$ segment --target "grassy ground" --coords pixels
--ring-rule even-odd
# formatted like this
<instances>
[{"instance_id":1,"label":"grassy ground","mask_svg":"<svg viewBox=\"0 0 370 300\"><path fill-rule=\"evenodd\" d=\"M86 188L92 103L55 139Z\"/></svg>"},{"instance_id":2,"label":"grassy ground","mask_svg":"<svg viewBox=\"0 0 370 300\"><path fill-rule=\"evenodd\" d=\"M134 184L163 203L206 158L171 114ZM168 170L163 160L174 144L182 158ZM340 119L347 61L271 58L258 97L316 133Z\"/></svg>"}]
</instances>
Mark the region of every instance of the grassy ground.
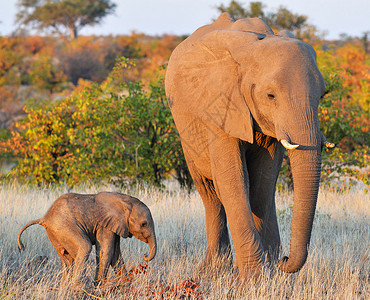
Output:
<instances>
[{"instance_id":1,"label":"grassy ground","mask_svg":"<svg viewBox=\"0 0 370 300\"><path fill-rule=\"evenodd\" d=\"M68 190L64 189L41 189L7 185L0 187L0 299L118 299L146 299L151 297L155 299L180 298L186 289L191 293L189 299L281 299L369 299L370 197L359 190L354 189L344 194L320 190L318 206L312 237L312 241L307 262L299 273L291 275L283 274L274 266L267 268L259 281L240 284L236 282L231 268L222 270L217 274L210 272L200 277L197 284L192 281L197 275L196 268L204 257L206 245L204 211L199 195L195 192L188 194L171 185L162 191L151 188L133 188L121 191L137 197L147 204L151 210L156 224L158 247L157 256L142 273L133 274L134 279L131 284L118 284L117 279L111 271L111 284L104 290L87 285L84 289L74 290L70 287L60 287L61 264L42 227L35 225L25 231L22 237L26 250L20 254L17 249L16 237L21 227L30 220L41 217L55 199ZM278 193L276 201L284 255L288 252L290 224L292 213L292 193ZM143 254L149 252L148 245L133 238L120 241L123 254L128 269L139 265ZM104 190L118 190L114 187L105 186L89 188L81 187L72 191L84 193L94 193ZM91 255L87 272L89 283L95 266ZM177 297L174 293L177 285Z\"/></svg>"}]
</instances>

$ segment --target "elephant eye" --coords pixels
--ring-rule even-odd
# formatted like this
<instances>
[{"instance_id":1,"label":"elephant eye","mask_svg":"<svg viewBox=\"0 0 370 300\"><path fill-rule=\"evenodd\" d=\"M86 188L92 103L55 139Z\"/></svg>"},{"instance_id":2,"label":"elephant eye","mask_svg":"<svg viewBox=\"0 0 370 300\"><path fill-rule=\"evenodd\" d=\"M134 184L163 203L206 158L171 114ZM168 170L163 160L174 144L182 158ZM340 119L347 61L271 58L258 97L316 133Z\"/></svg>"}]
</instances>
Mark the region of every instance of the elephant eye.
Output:
<instances>
[{"instance_id":1,"label":"elephant eye","mask_svg":"<svg viewBox=\"0 0 370 300\"><path fill-rule=\"evenodd\" d=\"M270 100L275 100L275 95L271 93L268 93L267 96Z\"/></svg>"},{"instance_id":2,"label":"elephant eye","mask_svg":"<svg viewBox=\"0 0 370 300\"><path fill-rule=\"evenodd\" d=\"M146 221L142 223L141 226L143 228L147 227L148 223Z\"/></svg>"}]
</instances>

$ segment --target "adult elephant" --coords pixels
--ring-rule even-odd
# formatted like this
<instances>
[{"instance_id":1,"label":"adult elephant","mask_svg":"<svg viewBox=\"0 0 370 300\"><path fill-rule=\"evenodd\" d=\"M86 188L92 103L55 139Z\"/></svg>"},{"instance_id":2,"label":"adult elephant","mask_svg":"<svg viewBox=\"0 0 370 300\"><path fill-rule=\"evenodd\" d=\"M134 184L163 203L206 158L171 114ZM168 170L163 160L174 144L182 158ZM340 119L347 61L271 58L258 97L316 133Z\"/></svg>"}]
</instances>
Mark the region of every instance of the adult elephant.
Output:
<instances>
[{"instance_id":1,"label":"adult elephant","mask_svg":"<svg viewBox=\"0 0 370 300\"><path fill-rule=\"evenodd\" d=\"M207 251L203 266L207 265L217 256L226 254L231 250L227 227L228 221L235 248L237 266L242 277L258 276L266 256L274 259L280 249L280 240L274 200L275 189L285 147L288 151L292 169L294 186L294 200L290 250L289 256L279 260L279 268L290 273L298 271L306 261L316 204L320 178L322 145L335 146L326 141L319 128L318 111L319 101L325 90L325 84L316 64L316 54L312 47L294 38L287 32L274 34L270 27L261 19L255 18L235 21L229 14L224 13L212 24L201 27L179 45L173 52L168 65L165 84L167 96L175 122L179 132L187 164L205 206L207 238Z\"/></svg>"}]
</instances>

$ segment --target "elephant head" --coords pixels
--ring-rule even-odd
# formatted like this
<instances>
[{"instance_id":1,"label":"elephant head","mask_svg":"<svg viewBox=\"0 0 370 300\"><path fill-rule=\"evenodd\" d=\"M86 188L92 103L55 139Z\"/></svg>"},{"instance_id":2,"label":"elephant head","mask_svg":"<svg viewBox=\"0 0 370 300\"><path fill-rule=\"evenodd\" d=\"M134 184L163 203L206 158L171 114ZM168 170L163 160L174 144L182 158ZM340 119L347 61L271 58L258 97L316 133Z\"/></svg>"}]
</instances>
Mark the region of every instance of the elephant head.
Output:
<instances>
[{"instance_id":1,"label":"elephant head","mask_svg":"<svg viewBox=\"0 0 370 300\"><path fill-rule=\"evenodd\" d=\"M177 68L169 68L166 77L166 89L173 114L189 111L205 123L209 122L231 136L253 144L254 140L254 130L277 139L288 151L291 163L294 185L294 201L289 260L286 256L279 262L279 267L286 272L294 272L300 269L306 261L316 204L319 184L321 165L321 150L326 141L319 129L318 110L319 101L325 90L325 83L316 65L316 54L312 47L294 38L287 31L276 35L262 19L248 19L235 21L227 14L222 14L215 23L200 28L176 49L169 62ZM173 103L171 99L184 99Z\"/></svg>"},{"instance_id":2,"label":"elephant head","mask_svg":"<svg viewBox=\"0 0 370 300\"><path fill-rule=\"evenodd\" d=\"M117 193L110 193L104 192L96 195L95 200L95 213L98 223L120 236L124 238L135 236L135 237L144 242L149 244L150 250L149 255L144 255L143 258L146 261L150 261L155 257L157 248L156 237L154 228L154 224L151 213L147 206L139 200L133 197Z\"/></svg>"}]
</instances>

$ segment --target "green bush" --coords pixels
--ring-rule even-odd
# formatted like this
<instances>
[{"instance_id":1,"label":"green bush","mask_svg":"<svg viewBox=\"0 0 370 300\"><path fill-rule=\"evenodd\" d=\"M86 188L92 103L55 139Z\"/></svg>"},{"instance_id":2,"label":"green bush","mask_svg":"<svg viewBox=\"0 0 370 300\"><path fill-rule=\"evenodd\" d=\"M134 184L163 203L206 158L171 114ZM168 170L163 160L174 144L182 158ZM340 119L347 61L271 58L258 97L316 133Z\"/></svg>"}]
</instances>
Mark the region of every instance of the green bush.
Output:
<instances>
[{"instance_id":1,"label":"green bush","mask_svg":"<svg viewBox=\"0 0 370 300\"><path fill-rule=\"evenodd\" d=\"M183 185L190 184L191 180L187 170L177 133L165 96L163 78L159 79L148 86L144 86L141 82L129 82L117 88L114 78L134 66L133 62L122 58L118 63L109 77L101 84L94 83L74 92L72 96L60 101L49 107L26 107L27 118L16 124L16 130L12 132L12 138L2 144L3 150L13 153L17 160L17 164L7 177L15 177L22 181L39 184L62 183L73 185L82 182L96 182L104 180L117 182L134 181L139 180L159 184L164 177L172 174Z\"/></svg>"},{"instance_id":2,"label":"green bush","mask_svg":"<svg viewBox=\"0 0 370 300\"><path fill-rule=\"evenodd\" d=\"M16 124L10 138L6 135L2 136L0 143L3 153L2 157L8 158L11 153L18 164L8 173L7 177L38 184L65 183L72 185L83 182L95 182L104 180L122 183L126 181L144 181L159 184L163 178L173 176L183 185L191 186L191 178L186 165L177 133L164 92L163 78L158 78L150 84L146 85L139 81L127 81L127 72L136 66L133 61L121 58L108 78L100 84L90 83L83 87L77 87L71 96L48 105L39 105L37 100L28 101L25 108L28 117ZM369 157L368 116L366 93L362 94L351 85L344 85L345 81L353 80L350 74L353 70L340 70L333 60L333 54L329 52L319 54L318 64L326 82L326 95L320 103L319 114L321 130L328 140L335 143L337 147L333 150L323 150L322 181L325 185L339 184L335 188L342 189L349 186L343 183L353 177L369 185L367 169ZM288 158L285 156L281 173L283 182L278 187L286 186L293 188ZM361 91L366 89L361 85Z\"/></svg>"},{"instance_id":3,"label":"green bush","mask_svg":"<svg viewBox=\"0 0 370 300\"><path fill-rule=\"evenodd\" d=\"M369 185L368 174L366 170L370 156L370 143L369 134L366 127L366 121L369 117L369 111L364 110L361 106L358 101L351 101L349 89L343 86L343 77L336 69L325 66L322 71L326 84L326 96L321 100L319 114L321 130L328 140L336 144L336 148L332 150L326 149L323 153L321 182L327 186L331 186L335 183L336 188L342 190L348 188L346 182L352 185L354 179L361 181L366 185Z\"/></svg>"}]
</instances>

